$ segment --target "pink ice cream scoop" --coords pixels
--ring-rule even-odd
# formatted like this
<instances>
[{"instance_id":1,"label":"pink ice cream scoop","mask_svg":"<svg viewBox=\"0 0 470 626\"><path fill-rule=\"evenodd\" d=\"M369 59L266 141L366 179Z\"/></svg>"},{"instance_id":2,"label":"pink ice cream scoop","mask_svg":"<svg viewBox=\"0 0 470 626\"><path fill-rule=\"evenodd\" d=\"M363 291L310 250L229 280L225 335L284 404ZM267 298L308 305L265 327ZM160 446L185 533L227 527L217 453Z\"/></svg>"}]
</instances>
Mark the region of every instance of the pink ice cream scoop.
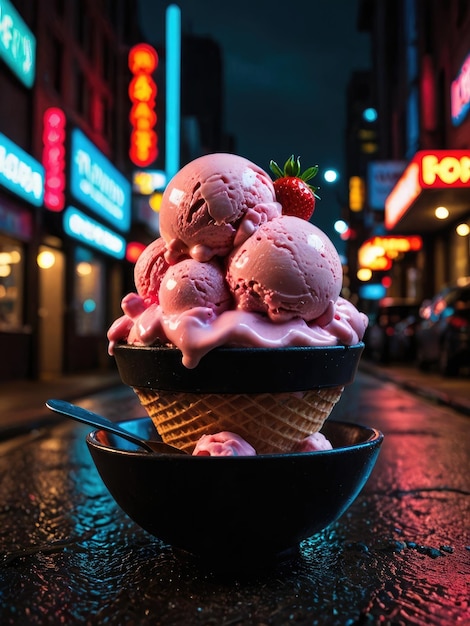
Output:
<instances>
[{"instance_id":1,"label":"pink ice cream scoop","mask_svg":"<svg viewBox=\"0 0 470 626\"><path fill-rule=\"evenodd\" d=\"M275 193L270 176L256 165L243 157L223 153L202 156L185 165L170 181L163 195L160 211L160 231L168 246L166 257L169 262L173 263L185 254L204 262L216 256L225 256L230 252L235 242L239 243L254 232L259 225L281 214L281 206L275 201Z\"/></svg>"},{"instance_id":2,"label":"pink ice cream scoop","mask_svg":"<svg viewBox=\"0 0 470 626\"><path fill-rule=\"evenodd\" d=\"M164 256L166 249L166 243L162 238L158 238L148 245L140 255L136 262L134 269L134 280L138 294L143 298L151 298L153 301L157 299L160 286L163 277L169 266Z\"/></svg>"},{"instance_id":3,"label":"pink ice cream scoop","mask_svg":"<svg viewBox=\"0 0 470 626\"><path fill-rule=\"evenodd\" d=\"M332 446L331 442L320 432L317 432L310 435L301 441L298 445L296 449L297 452L311 452L327 450L331 450Z\"/></svg>"},{"instance_id":4,"label":"pink ice cream scoop","mask_svg":"<svg viewBox=\"0 0 470 626\"><path fill-rule=\"evenodd\" d=\"M193 456L255 456L256 452L254 448L240 436L232 432L224 431L219 433L210 435L203 435L197 443L193 452Z\"/></svg>"},{"instance_id":5,"label":"pink ice cream scoop","mask_svg":"<svg viewBox=\"0 0 470 626\"><path fill-rule=\"evenodd\" d=\"M309 222L293 216L281 216L263 224L230 255L228 264L227 279L239 309L264 313L274 322L283 322L299 317L308 322L315 320L323 327L332 320L334 313L334 305L340 293L343 279L341 262L334 246L325 233Z\"/></svg>"},{"instance_id":6,"label":"pink ice cream scoop","mask_svg":"<svg viewBox=\"0 0 470 626\"><path fill-rule=\"evenodd\" d=\"M233 302L229 289L224 276L224 271L217 261L212 261L201 263L191 258L183 260L168 268L161 282L158 298L164 315L172 315L182 313L195 307L203 307L211 309L215 314L219 314L231 307Z\"/></svg>"}]
</instances>

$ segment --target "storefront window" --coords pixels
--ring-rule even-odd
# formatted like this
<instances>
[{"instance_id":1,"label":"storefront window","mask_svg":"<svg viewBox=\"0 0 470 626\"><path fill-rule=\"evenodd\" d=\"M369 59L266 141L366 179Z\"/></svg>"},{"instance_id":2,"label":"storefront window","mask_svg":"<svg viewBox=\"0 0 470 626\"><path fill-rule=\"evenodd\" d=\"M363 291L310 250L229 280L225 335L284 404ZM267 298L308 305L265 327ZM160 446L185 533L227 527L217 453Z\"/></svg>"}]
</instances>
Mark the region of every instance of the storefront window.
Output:
<instances>
[{"instance_id":1,"label":"storefront window","mask_svg":"<svg viewBox=\"0 0 470 626\"><path fill-rule=\"evenodd\" d=\"M0 235L0 331L17 330L23 328L23 287L24 265L24 250L22 245L5 237Z\"/></svg>"},{"instance_id":2,"label":"storefront window","mask_svg":"<svg viewBox=\"0 0 470 626\"><path fill-rule=\"evenodd\" d=\"M76 252L75 275L76 328L76 332L78 336L101 335L104 333L105 306L104 287L104 263L90 252L81 248L77 248Z\"/></svg>"}]
</instances>

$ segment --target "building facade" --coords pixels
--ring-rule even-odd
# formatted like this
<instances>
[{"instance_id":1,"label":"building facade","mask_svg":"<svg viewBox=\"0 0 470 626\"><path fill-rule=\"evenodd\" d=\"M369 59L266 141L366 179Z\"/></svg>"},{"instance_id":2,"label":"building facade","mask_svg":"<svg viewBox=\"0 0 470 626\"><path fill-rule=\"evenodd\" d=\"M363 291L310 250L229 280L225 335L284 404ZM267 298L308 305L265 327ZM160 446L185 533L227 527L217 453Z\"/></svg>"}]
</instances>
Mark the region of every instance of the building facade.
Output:
<instances>
[{"instance_id":1,"label":"building facade","mask_svg":"<svg viewBox=\"0 0 470 626\"><path fill-rule=\"evenodd\" d=\"M468 281L470 276L469 232L470 220L470 4L464 0L451 0L445 3L435 0L385 0L381 2L364 0L360 3L359 28L371 34L373 67L371 80L374 107L377 111L377 150L361 173L366 190L364 210L360 219L365 239L358 244L357 270L369 262L373 271L369 281L384 288L375 290L375 294L406 297L419 301L432 296L443 287Z\"/></svg>"},{"instance_id":2,"label":"building facade","mask_svg":"<svg viewBox=\"0 0 470 626\"><path fill-rule=\"evenodd\" d=\"M107 354L106 328L121 314L121 296L134 289L133 266L140 250L158 235L158 197L165 185L166 58L167 41L143 42L140 26L146 15L137 15L137 3L131 0L0 0L0 355L0 381L25 378L46 379L67 373L114 367L113 361ZM183 34L181 50L181 126L180 165L206 152L229 149L229 140L223 132L223 65L218 43ZM144 158L149 136L159 139L157 149ZM165 24L165 5L161 2L161 21Z\"/></svg>"},{"instance_id":3,"label":"building facade","mask_svg":"<svg viewBox=\"0 0 470 626\"><path fill-rule=\"evenodd\" d=\"M45 378L64 373L109 366L106 354L106 328L119 312L126 271L125 252L131 225L131 201L128 124L123 123L129 111L127 56L130 46L138 40L139 32L133 1L127 0L102 2L63 0L0 0L0 93L0 266L0 381L15 378Z\"/></svg>"}]
</instances>

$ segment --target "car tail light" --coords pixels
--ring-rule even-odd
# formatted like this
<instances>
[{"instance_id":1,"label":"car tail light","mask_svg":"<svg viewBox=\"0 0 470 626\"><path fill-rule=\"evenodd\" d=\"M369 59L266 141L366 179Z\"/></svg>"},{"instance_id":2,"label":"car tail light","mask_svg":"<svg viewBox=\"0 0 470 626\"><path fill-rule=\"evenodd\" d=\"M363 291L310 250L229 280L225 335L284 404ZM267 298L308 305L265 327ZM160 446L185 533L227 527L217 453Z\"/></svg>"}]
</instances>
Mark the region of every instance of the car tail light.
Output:
<instances>
[{"instance_id":1,"label":"car tail light","mask_svg":"<svg viewBox=\"0 0 470 626\"><path fill-rule=\"evenodd\" d=\"M450 316L448 319L448 323L453 327L458 330L462 330L470 326L470 321L467 319L454 315L455 316Z\"/></svg>"}]
</instances>

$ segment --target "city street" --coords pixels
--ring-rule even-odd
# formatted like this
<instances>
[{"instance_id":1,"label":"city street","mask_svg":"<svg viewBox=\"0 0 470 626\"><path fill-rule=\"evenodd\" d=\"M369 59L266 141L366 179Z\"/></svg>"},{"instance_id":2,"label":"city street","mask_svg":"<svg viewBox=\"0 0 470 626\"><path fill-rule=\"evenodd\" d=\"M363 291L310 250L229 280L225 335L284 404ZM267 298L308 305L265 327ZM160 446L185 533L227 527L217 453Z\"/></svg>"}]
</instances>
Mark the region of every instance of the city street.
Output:
<instances>
[{"instance_id":1,"label":"city street","mask_svg":"<svg viewBox=\"0 0 470 626\"><path fill-rule=\"evenodd\" d=\"M60 623L257 625L294 623L303 625L424 624L443 626L469 623L470 538L468 532L470 486L468 453L470 441L468 416L361 371L352 387L347 388L331 418L377 427L386 435L375 469L361 494L339 521L301 544L299 557L270 571L255 571L229 579L205 570L137 527L115 504L95 470L83 439L89 428L64 420L0 442L0 584L2 603L0 618L2 624L56 624ZM142 416L142 411L131 391L121 386L79 399L81 405L116 419ZM188 511L188 523L197 512Z\"/></svg>"}]
</instances>

